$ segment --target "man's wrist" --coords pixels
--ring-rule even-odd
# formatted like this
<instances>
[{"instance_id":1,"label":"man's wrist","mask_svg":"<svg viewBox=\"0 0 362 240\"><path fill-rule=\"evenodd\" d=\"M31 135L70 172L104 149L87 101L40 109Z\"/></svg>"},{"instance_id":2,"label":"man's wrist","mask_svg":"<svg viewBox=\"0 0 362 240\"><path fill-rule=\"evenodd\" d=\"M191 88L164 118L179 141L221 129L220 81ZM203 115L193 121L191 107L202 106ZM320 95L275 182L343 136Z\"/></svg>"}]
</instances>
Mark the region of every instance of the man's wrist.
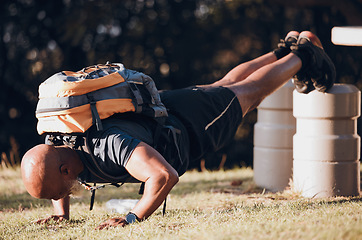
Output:
<instances>
[{"instance_id":1,"label":"man's wrist","mask_svg":"<svg viewBox=\"0 0 362 240\"><path fill-rule=\"evenodd\" d=\"M127 224L131 224L136 222L140 222L141 221L140 218L134 213L130 212L125 216L125 220Z\"/></svg>"}]
</instances>

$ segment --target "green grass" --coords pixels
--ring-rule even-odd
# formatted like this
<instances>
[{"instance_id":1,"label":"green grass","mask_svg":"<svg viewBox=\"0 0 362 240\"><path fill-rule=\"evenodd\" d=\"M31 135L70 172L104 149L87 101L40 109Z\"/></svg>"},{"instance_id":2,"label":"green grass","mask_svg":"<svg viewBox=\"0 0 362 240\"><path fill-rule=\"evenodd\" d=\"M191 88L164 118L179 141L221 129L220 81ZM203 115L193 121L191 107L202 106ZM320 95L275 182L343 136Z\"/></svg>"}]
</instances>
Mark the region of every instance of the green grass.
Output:
<instances>
[{"instance_id":1,"label":"green grass","mask_svg":"<svg viewBox=\"0 0 362 240\"><path fill-rule=\"evenodd\" d=\"M162 217L162 208L158 209L148 220L139 224L130 225L124 228L115 228L99 231L93 229L105 219L118 215L106 211L105 204L108 200L114 198L139 198L138 192L139 184L127 184L120 188L108 187L97 191L94 211L89 211L89 193L85 191L83 199L72 199L71 212L71 220L60 223L51 223L44 225L38 225L32 222L40 218L44 218L52 214L52 207L50 201L34 199L27 194L22 183L19 169L0 169L0 239L362 239L362 197L340 197L324 199L315 199L303 198L290 191L286 191L279 193L266 193L262 189L258 189L253 182L253 173L251 169L244 168L227 171L207 172L187 172L172 191L168 198L166 215Z\"/></svg>"}]
</instances>

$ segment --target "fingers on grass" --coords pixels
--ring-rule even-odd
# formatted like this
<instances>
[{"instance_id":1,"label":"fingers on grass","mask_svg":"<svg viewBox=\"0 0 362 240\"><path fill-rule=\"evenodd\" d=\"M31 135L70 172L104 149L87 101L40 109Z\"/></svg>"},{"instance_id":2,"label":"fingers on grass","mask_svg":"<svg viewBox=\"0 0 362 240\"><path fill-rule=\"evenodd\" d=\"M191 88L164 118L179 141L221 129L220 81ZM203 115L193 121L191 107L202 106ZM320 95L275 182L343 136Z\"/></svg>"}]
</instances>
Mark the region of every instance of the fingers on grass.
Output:
<instances>
[{"instance_id":1,"label":"fingers on grass","mask_svg":"<svg viewBox=\"0 0 362 240\"><path fill-rule=\"evenodd\" d=\"M41 219L34 221L34 223L39 224L45 224L51 221L58 222L60 222L66 219L66 218L60 216L56 216L54 215L47 218L43 219Z\"/></svg>"},{"instance_id":2,"label":"fingers on grass","mask_svg":"<svg viewBox=\"0 0 362 240\"><path fill-rule=\"evenodd\" d=\"M107 224L101 224L95 228L95 230L99 230L108 229L109 227L109 225Z\"/></svg>"},{"instance_id":3,"label":"fingers on grass","mask_svg":"<svg viewBox=\"0 0 362 240\"><path fill-rule=\"evenodd\" d=\"M119 227L117 226L125 227L127 224L124 218L111 218L113 219L109 219L101 224L97 227L94 229L98 230L107 229L111 227Z\"/></svg>"}]
</instances>

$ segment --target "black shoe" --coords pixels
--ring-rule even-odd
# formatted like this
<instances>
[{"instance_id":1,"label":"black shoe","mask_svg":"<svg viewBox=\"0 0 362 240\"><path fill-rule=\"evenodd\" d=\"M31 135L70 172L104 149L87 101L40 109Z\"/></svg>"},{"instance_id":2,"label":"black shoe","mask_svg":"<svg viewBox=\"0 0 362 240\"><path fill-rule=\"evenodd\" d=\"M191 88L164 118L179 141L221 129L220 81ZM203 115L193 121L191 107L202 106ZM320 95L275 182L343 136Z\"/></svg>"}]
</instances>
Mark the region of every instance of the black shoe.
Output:
<instances>
[{"instance_id":1,"label":"black shoe","mask_svg":"<svg viewBox=\"0 0 362 240\"><path fill-rule=\"evenodd\" d=\"M307 93L313 90L311 83L313 83L313 87L317 90L321 92L325 92L329 90L333 85L335 81L336 77L336 73L334 64L328 56L324 51L321 43L317 36L312 33L308 31L300 33L297 44L292 46L291 48L296 55L300 56L302 60L306 61L305 56L308 56L308 62L303 64L301 71L297 74L295 83L298 92Z\"/></svg>"},{"instance_id":2,"label":"black shoe","mask_svg":"<svg viewBox=\"0 0 362 240\"><path fill-rule=\"evenodd\" d=\"M278 48L273 51L273 52L276 56L278 60L279 59L289 54L291 51L290 47L297 42L299 36L299 32L295 31L291 31L286 35L285 39L280 39L280 41L278 44Z\"/></svg>"}]
</instances>

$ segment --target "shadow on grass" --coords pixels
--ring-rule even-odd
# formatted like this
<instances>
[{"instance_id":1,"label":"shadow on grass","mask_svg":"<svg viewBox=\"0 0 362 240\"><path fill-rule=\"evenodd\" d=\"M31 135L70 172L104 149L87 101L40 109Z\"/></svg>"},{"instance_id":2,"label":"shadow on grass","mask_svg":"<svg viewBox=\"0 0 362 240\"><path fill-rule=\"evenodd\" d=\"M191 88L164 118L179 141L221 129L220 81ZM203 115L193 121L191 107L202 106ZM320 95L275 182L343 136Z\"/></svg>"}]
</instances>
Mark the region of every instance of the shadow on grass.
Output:
<instances>
[{"instance_id":1,"label":"shadow on grass","mask_svg":"<svg viewBox=\"0 0 362 240\"><path fill-rule=\"evenodd\" d=\"M235 176L224 176L221 180L216 178L209 180L193 180L181 181L172 189L171 194L181 196L194 193L210 192L219 193L241 194L254 193L260 193L264 190L256 187L253 181L253 177L241 177L236 179ZM106 186L105 188L97 190L95 200L97 204L101 204L106 202L111 199L138 199L142 196L139 193L140 183L127 183L122 186L118 188L113 186ZM89 191L88 193L85 193L81 201L89 205L90 197ZM181 176L181 178L187 178L187 176Z\"/></svg>"},{"instance_id":2,"label":"shadow on grass","mask_svg":"<svg viewBox=\"0 0 362 240\"><path fill-rule=\"evenodd\" d=\"M45 199L38 199L33 197L27 193L23 193L21 194L14 194L9 196L1 195L0 196L0 212L20 212L29 209L41 207L49 207L53 206L51 200ZM83 202L88 204L90 199L90 196L88 199L88 195L85 194L85 196L81 198L77 199L71 199L71 204L76 203L81 203Z\"/></svg>"},{"instance_id":3,"label":"shadow on grass","mask_svg":"<svg viewBox=\"0 0 362 240\"><path fill-rule=\"evenodd\" d=\"M284 197L282 192L281 195L272 195L264 196L264 190L257 187L254 183L252 176L244 177L226 176L219 180L217 177L208 180L197 178L194 180L187 179L178 183L171 192L174 195L182 196L194 193L201 193L205 192L212 193L224 193L234 195L239 195L260 194L260 198L265 198L273 200L287 200L292 198ZM21 211L35 207L51 207L51 200L38 199L34 198L27 193L20 193L22 194L4 195L0 195L0 212L10 212ZM95 204L103 204L111 199L138 199L142 196L138 194L140 184L126 184L119 188L112 186L107 186L106 188L97 190L96 193ZM312 199L311 206L317 204L342 204L348 202L362 202L362 196L358 196L356 197L340 197L325 199ZM89 205L91 192L84 190L83 197L76 199L71 199L71 204L78 203ZM180 178L187 178L187 176L183 176ZM308 200L305 204L309 204Z\"/></svg>"},{"instance_id":4,"label":"shadow on grass","mask_svg":"<svg viewBox=\"0 0 362 240\"><path fill-rule=\"evenodd\" d=\"M362 196L360 195L361 196L345 197L339 197L324 199L316 199L314 200L319 200L318 203L318 204L323 205L336 205L346 203L356 202L357 203L362 202Z\"/></svg>"},{"instance_id":5,"label":"shadow on grass","mask_svg":"<svg viewBox=\"0 0 362 240\"><path fill-rule=\"evenodd\" d=\"M0 195L0 210L1 212L6 211L11 211L9 212L16 211L22 211L22 210L31 208L35 206L47 206L51 204L50 201L46 201L39 199L34 198L30 196L30 195L26 193L21 193L23 194L15 194L7 196L5 195Z\"/></svg>"},{"instance_id":6,"label":"shadow on grass","mask_svg":"<svg viewBox=\"0 0 362 240\"><path fill-rule=\"evenodd\" d=\"M253 177L241 177L235 178L235 176L229 176L231 177L226 176L221 180L216 178L211 180L204 180L186 181L178 183L172 191L172 195L183 195L198 192L208 192L221 193L242 194L251 193L262 192L262 189L257 188L254 183Z\"/></svg>"},{"instance_id":7,"label":"shadow on grass","mask_svg":"<svg viewBox=\"0 0 362 240\"><path fill-rule=\"evenodd\" d=\"M345 204L348 204L353 202L358 203L362 202L362 196L356 196L354 197L339 197L324 199L320 199L316 198L312 199L308 198L303 200L304 201L291 201L287 203L288 207L293 210L300 211L310 210L319 209L322 207L328 207L341 206Z\"/></svg>"}]
</instances>

